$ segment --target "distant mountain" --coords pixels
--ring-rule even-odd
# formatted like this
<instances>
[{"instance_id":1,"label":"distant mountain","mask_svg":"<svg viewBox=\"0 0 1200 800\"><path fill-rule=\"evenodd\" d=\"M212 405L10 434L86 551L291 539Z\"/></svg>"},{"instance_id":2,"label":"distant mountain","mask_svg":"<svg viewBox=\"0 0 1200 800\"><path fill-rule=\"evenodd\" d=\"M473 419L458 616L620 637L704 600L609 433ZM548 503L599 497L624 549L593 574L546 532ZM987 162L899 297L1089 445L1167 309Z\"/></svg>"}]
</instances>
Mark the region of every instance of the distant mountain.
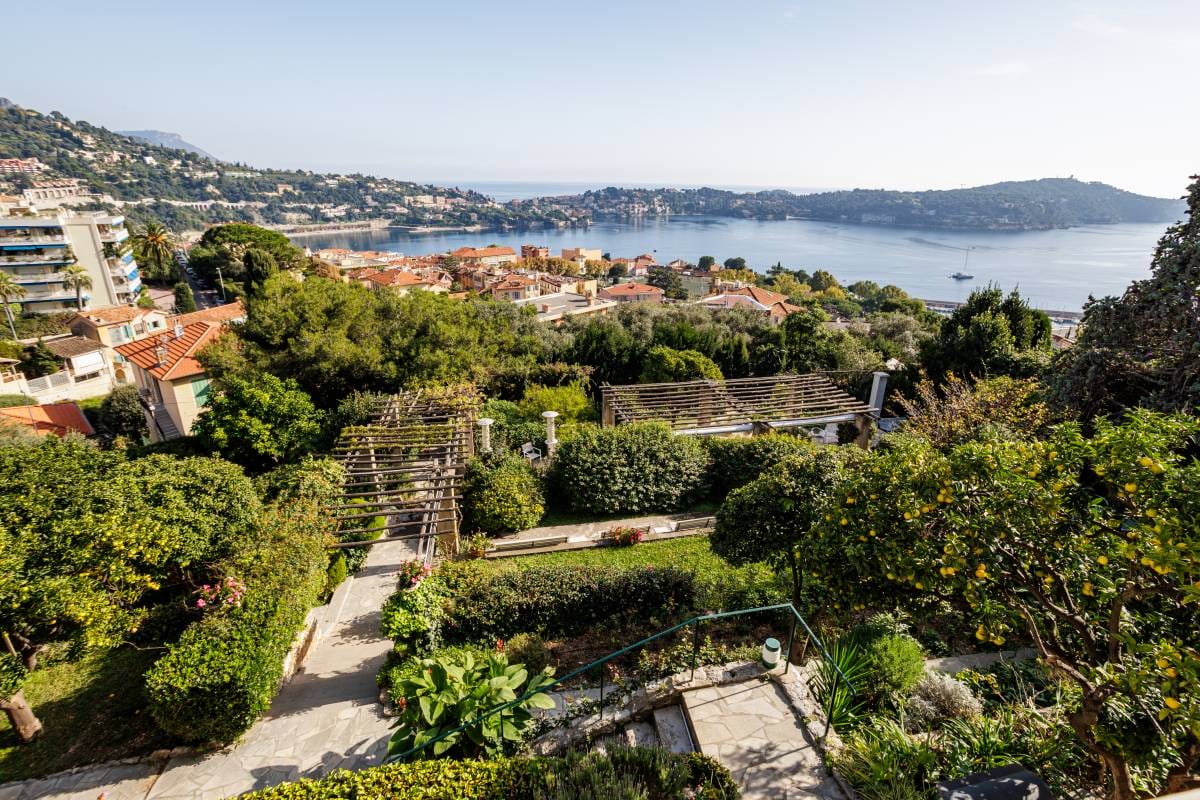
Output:
<instances>
[{"instance_id":1,"label":"distant mountain","mask_svg":"<svg viewBox=\"0 0 1200 800\"><path fill-rule=\"evenodd\" d=\"M1038 180L1007 182L965 189L917 191L864 190L838 191L799 195L783 190L742 193L713 189L631 189L611 187L582 194L524 201L532 207L619 218L666 214L727 216L760 219L798 218L845 223L950 229L1032 230L1127 222L1167 223L1182 218L1184 201L1139 195L1097 182L1084 182L1071 178L1049 178Z\"/></svg>"},{"instance_id":2,"label":"distant mountain","mask_svg":"<svg viewBox=\"0 0 1200 800\"><path fill-rule=\"evenodd\" d=\"M561 227L577 222L569 214L499 204L477 192L361 175L326 174L302 170L265 169L215 160L173 134L142 130L128 136L53 112L45 114L10 103L0 105L0 158L35 158L47 166L44 172L0 175L0 194L17 194L39 180L74 179L90 190L96 201L87 207L121 213L138 225L154 219L176 231L201 230L212 223L239 222L283 226L336 225L355 221L361 227L386 224L434 229L503 229Z\"/></svg>"},{"instance_id":3,"label":"distant mountain","mask_svg":"<svg viewBox=\"0 0 1200 800\"><path fill-rule=\"evenodd\" d=\"M216 158L199 147L184 140L180 135L176 133L153 130L140 130L136 131L116 131L117 134L130 137L130 138L163 147L182 150L216 161Z\"/></svg>"}]
</instances>

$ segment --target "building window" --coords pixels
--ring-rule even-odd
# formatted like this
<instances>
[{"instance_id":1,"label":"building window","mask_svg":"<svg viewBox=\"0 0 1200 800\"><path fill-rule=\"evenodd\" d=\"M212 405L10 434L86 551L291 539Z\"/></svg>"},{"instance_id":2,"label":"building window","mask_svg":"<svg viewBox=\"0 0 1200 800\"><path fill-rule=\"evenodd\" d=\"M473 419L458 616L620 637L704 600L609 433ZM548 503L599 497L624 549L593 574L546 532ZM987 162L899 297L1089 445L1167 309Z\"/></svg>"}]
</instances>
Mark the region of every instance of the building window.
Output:
<instances>
[{"instance_id":1,"label":"building window","mask_svg":"<svg viewBox=\"0 0 1200 800\"><path fill-rule=\"evenodd\" d=\"M206 378L197 378L190 383L193 391L197 406L200 407L205 407L209 400L211 391L210 388L210 380Z\"/></svg>"}]
</instances>

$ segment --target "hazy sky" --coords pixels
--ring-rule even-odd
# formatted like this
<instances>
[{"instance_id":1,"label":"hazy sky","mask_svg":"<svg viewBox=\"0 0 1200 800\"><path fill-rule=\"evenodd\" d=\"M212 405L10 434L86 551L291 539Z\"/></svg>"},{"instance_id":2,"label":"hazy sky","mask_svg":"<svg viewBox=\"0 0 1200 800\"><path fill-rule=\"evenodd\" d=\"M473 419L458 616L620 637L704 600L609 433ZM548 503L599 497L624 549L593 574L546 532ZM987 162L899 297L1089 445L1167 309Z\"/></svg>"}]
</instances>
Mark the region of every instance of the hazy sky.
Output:
<instances>
[{"instance_id":1,"label":"hazy sky","mask_svg":"<svg viewBox=\"0 0 1200 800\"><path fill-rule=\"evenodd\" d=\"M1197 0L1116 2L898 2L894 0L605 2L290 0L157 0L153 2L57 0L43 9L27 3L5 35L0 92L22 105L120 129L155 128L174 132L222 158L269 166L369 172L419 180L564 180L626 185L666 183L819 187L947 188L1010 179L1071 175L1156 195L1178 196L1200 166L1200 104L1193 76L1200 47L1200 4Z\"/></svg>"}]
</instances>

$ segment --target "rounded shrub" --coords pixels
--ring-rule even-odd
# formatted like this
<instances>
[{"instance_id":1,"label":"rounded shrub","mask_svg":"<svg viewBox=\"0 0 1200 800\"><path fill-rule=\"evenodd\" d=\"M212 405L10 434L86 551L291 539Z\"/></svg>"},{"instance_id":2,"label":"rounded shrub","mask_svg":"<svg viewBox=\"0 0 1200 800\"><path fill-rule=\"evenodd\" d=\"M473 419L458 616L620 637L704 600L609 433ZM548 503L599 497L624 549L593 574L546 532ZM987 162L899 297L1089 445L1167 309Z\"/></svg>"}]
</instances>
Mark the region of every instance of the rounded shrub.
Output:
<instances>
[{"instance_id":1,"label":"rounded shrub","mask_svg":"<svg viewBox=\"0 0 1200 800\"><path fill-rule=\"evenodd\" d=\"M493 534L519 531L535 526L540 520L545 510L544 500L538 476L523 457L516 456L504 456L494 460L476 459L468 466L464 496L464 513L469 527L483 530Z\"/></svg>"},{"instance_id":2,"label":"rounded shrub","mask_svg":"<svg viewBox=\"0 0 1200 800\"><path fill-rule=\"evenodd\" d=\"M549 651L541 637L533 633L519 633L504 644L504 649L508 657L509 662L515 664L524 664L531 674L539 672L549 665L550 655Z\"/></svg>"},{"instance_id":3,"label":"rounded shrub","mask_svg":"<svg viewBox=\"0 0 1200 800\"><path fill-rule=\"evenodd\" d=\"M552 466L552 480L558 494L572 510L596 514L658 512L675 510L703 495L706 489L706 475L709 459L705 446L694 438L675 435L664 422L644 422L605 428L583 426L570 438L561 443Z\"/></svg>"},{"instance_id":4,"label":"rounded shrub","mask_svg":"<svg viewBox=\"0 0 1200 800\"><path fill-rule=\"evenodd\" d=\"M709 479L713 496L718 499L724 498L729 492L754 480L765 471L791 456L807 452L816 446L807 438L780 433L770 433L761 436L730 438L710 437L703 440L711 459Z\"/></svg>"}]
</instances>

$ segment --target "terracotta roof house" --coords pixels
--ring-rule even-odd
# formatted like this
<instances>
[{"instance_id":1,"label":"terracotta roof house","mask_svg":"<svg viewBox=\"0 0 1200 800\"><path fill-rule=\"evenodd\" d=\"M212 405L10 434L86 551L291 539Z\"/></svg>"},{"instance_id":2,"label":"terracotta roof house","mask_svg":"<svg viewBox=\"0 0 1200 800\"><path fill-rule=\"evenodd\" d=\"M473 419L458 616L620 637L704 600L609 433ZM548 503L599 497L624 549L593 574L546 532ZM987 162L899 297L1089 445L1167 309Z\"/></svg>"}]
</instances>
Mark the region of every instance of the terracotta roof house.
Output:
<instances>
[{"instance_id":1,"label":"terracotta roof house","mask_svg":"<svg viewBox=\"0 0 1200 800\"><path fill-rule=\"evenodd\" d=\"M0 425L13 424L27 427L37 435L54 435L62 437L74 432L85 436L93 436L96 432L78 405L72 401L47 405L36 405L16 406L0 408Z\"/></svg>"},{"instance_id":2,"label":"terracotta roof house","mask_svg":"<svg viewBox=\"0 0 1200 800\"><path fill-rule=\"evenodd\" d=\"M196 357L201 349L219 337L225 326L219 322L200 320L177 325L169 332L120 346L114 349L132 368L149 424L152 440L161 441L180 437L189 433L193 423L208 401L210 388L205 370Z\"/></svg>"},{"instance_id":3,"label":"terracotta roof house","mask_svg":"<svg viewBox=\"0 0 1200 800\"><path fill-rule=\"evenodd\" d=\"M601 299L619 302L643 302L662 303L664 296L663 289L646 284L634 282L617 284L603 289L597 294Z\"/></svg>"},{"instance_id":4,"label":"terracotta roof house","mask_svg":"<svg viewBox=\"0 0 1200 800\"><path fill-rule=\"evenodd\" d=\"M513 263L518 259L512 247L502 247L496 246L480 248L463 247L451 252L451 255L463 262L487 266L496 266Z\"/></svg>"},{"instance_id":5,"label":"terracotta roof house","mask_svg":"<svg viewBox=\"0 0 1200 800\"><path fill-rule=\"evenodd\" d=\"M403 270L386 270L369 276L365 279L367 284L379 289L389 289L403 295L414 289L438 292L446 292L447 288L414 273Z\"/></svg>"},{"instance_id":6,"label":"terracotta roof house","mask_svg":"<svg viewBox=\"0 0 1200 800\"><path fill-rule=\"evenodd\" d=\"M542 287L537 277L533 276L517 274L511 274L492 284L487 288L494 299L521 300L538 297L542 294Z\"/></svg>"},{"instance_id":7,"label":"terracotta roof house","mask_svg":"<svg viewBox=\"0 0 1200 800\"><path fill-rule=\"evenodd\" d=\"M95 308L75 314L68 324L72 333L94 340L109 347L135 340L165 329L167 325L167 315L157 308L145 309L132 306L111 306L113 307Z\"/></svg>"},{"instance_id":8,"label":"terracotta roof house","mask_svg":"<svg viewBox=\"0 0 1200 800\"><path fill-rule=\"evenodd\" d=\"M765 306L769 307L779 303L788 303L789 298L786 295L756 286L749 286L728 291L727 294L746 296Z\"/></svg>"}]
</instances>

